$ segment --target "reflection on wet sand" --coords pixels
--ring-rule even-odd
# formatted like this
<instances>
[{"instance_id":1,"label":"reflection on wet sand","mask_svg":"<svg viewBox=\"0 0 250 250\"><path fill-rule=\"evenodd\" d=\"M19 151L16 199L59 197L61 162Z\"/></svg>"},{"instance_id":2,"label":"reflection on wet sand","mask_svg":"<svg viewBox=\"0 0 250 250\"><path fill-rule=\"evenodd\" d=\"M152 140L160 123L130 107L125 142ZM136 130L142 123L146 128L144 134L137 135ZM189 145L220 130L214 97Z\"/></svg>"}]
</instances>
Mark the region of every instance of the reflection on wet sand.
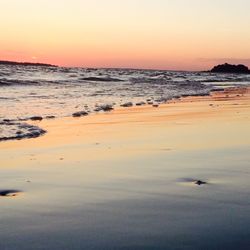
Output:
<instances>
[{"instance_id":1,"label":"reflection on wet sand","mask_svg":"<svg viewBox=\"0 0 250 250\"><path fill-rule=\"evenodd\" d=\"M67 118L40 121L38 125L49 132L43 136L35 139L16 141L7 141L0 144L1 170L1 192L7 195L18 194L18 190L25 190L25 195L16 199L0 199L1 223L0 233L1 237L0 249L17 249L21 250L38 249L43 245L47 249L192 249L216 249L221 246L226 249L241 249L250 243L247 233L250 221L249 184L250 107L248 90L240 94L235 90L230 92L225 93L215 92L212 96L187 98L155 108L147 106L117 109L107 114L96 114L77 119Z\"/></svg>"}]
</instances>

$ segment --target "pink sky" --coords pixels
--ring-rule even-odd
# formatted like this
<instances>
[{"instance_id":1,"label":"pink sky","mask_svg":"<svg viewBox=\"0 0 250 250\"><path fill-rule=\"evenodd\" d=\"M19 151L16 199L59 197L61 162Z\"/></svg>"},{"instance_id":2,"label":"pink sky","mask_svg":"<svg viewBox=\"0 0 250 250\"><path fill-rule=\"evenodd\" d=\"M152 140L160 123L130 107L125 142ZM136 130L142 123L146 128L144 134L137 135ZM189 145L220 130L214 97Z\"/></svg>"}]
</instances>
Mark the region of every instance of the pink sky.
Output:
<instances>
[{"instance_id":1,"label":"pink sky","mask_svg":"<svg viewBox=\"0 0 250 250\"><path fill-rule=\"evenodd\" d=\"M120 0L38 0L34 1L30 0L3 0L0 4L1 13L0 18L0 28L1 32L0 45L0 59L20 61L43 62L65 66L100 67L158 68L162 69L205 70L210 68L215 64L227 62L232 63L243 63L250 66L250 31L249 27L250 19L248 12L250 8L250 2L246 0L205 0L201 1L195 0L128 0L124 1Z\"/></svg>"}]
</instances>

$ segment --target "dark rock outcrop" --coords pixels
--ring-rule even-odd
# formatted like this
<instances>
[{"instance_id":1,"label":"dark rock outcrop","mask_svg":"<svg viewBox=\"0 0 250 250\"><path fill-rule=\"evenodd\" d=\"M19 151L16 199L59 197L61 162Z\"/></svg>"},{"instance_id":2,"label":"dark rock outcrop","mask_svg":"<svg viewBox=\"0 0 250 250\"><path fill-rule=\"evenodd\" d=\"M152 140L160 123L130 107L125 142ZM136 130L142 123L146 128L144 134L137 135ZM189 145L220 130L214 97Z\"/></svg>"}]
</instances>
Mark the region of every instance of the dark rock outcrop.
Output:
<instances>
[{"instance_id":1,"label":"dark rock outcrop","mask_svg":"<svg viewBox=\"0 0 250 250\"><path fill-rule=\"evenodd\" d=\"M247 66L239 64L240 65L233 65L226 63L224 64L218 65L214 67L211 71L211 72L216 73L237 73L246 74L250 74L250 71Z\"/></svg>"},{"instance_id":2,"label":"dark rock outcrop","mask_svg":"<svg viewBox=\"0 0 250 250\"><path fill-rule=\"evenodd\" d=\"M152 106L156 108L160 107L159 106L159 104L153 104Z\"/></svg>"},{"instance_id":3,"label":"dark rock outcrop","mask_svg":"<svg viewBox=\"0 0 250 250\"><path fill-rule=\"evenodd\" d=\"M136 106L141 106L147 104L145 102L141 101L142 102L138 102L137 101Z\"/></svg>"},{"instance_id":4,"label":"dark rock outcrop","mask_svg":"<svg viewBox=\"0 0 250 250\"><path fill-rule=\"evenodd\" d=\"M53 119L57 118L53 115L50 115L46 116L46 119Z\"/></svg>"},{"instance_id":5,"label":"dark rock outcrop","mask_svg":"<svg viewBox=\"0 0 250 250\"><path fill-rule=\"evenodd\" d=\"M88 112L84 111L78 111L80 112L76 112L71 115L74 117L78 117L87 116L88 114Z\"/></svg>"},{"instance_id":6,"label":"dark rock outcrop","mask_svg":"<svg viewBox=\"0 0 250 250\"><path fill-rule=\"evenodd\" d=\"M108 104L103 104L105 105L97 106L94 111L97 112L101 111L108 112L113 110L114 109L112 105Z\"/></svg>"},{"instance_id":7,"label":"dark rock outcrop","mask_svg":"<svg viewBox=\"0 0 250 250\"><path fill-rule=\"evenodd\" d=\"M182 178L178 179L178 181L186 183L191 183L195 185L200 186L204 185L209 184L208 182L203 180L190 178Z\"/></svg>"},{"instance_id":8,"label":"dark rock outcrop","mask_svg":"<svg viewBox=\"0 0 250 250\"><path fill-rule=\"evenodd\" d=\"M195 181L195 184L200 186L206 184L207 184L207 182L199 180Z\"/></svg>"},{"instance_id":9,"label":"dark rock outcrop","mask_svg":"<svg viewBox=\"0 0 250 250\"><path fill-rule=\"evenodd\" d=\"M10 197L11 196L15 196L22 191L18 190L0 190L0 196Z\"/></svg>"},{"instance_id":10,"label":"dark rock outcrop","mask_svg":"<svg viewBox=\"0 0 250 250\"><path fill-rule=\"evenodd\" d=\"M122 107L132 107L133 105L133 103L132 102L128 102L123 104L119 105Z\"/></svg>"},{"instance_id":11,"label":"dark rock outcrop","mask_svg":"<svg viewBox=\"0 0 250 250\"><path fill-rule=\"evenodd\" d=\"M33 121L42 121L43 119L43 117L39 116L35 116L28 118Z\"/></svg>"}]
</instances>

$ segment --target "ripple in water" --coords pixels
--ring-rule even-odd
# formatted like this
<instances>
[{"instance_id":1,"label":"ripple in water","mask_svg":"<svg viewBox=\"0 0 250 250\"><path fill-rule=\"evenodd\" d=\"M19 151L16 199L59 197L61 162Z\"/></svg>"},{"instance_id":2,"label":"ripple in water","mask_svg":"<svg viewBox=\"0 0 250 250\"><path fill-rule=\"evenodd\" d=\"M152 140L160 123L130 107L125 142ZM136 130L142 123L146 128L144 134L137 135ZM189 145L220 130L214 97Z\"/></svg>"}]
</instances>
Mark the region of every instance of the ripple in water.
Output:
<instances>
[{"instance_id":1,"label":"ripple in water","mask_svg":"<svg viewBox=\"0 0 250 250\"><path fill-rule=\"evenodd\" d=\"M147 103L147 99L150 99L152 103L156 105L176 97L192 95L207 95L212 90L229 86L250 85L250 75L219 74L204 72L178 72L154 70L110 69L95 69L52 67L17 66L0 65L0 140L4 140L7 138L31 138L46 132L37 127L24 127L17 121L24 120L31 116L54 117L72 116L72 114L80 111L93 112L103 112L106 110L99 107L110 107L114 108L123 104L132 102L134 104ZM14 120L12 125L4 123L4 119Z\"/></svg>"}]
</instances>

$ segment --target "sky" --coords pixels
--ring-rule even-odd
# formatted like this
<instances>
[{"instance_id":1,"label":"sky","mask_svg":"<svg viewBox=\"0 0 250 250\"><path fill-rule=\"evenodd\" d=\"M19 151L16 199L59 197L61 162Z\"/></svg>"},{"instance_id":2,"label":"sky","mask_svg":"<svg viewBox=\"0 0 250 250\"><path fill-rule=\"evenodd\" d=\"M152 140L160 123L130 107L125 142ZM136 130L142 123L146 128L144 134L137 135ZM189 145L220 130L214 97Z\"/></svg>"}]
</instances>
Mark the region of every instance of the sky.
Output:
<instances>
[{"instance_id":1,"label":"sky","mask_svg":"<svg viewBox=\"0 0 250 250\"><path fill-rule=\"evenodd\" d=\"M250 67L250 0L245 0L0 0L0 60L8 60L50 63L65 66L96 67L104 67L147 68L179 70L206 70L216 64L225 62L234 63L243 63Z\"/></svg>"}]
</instances>

